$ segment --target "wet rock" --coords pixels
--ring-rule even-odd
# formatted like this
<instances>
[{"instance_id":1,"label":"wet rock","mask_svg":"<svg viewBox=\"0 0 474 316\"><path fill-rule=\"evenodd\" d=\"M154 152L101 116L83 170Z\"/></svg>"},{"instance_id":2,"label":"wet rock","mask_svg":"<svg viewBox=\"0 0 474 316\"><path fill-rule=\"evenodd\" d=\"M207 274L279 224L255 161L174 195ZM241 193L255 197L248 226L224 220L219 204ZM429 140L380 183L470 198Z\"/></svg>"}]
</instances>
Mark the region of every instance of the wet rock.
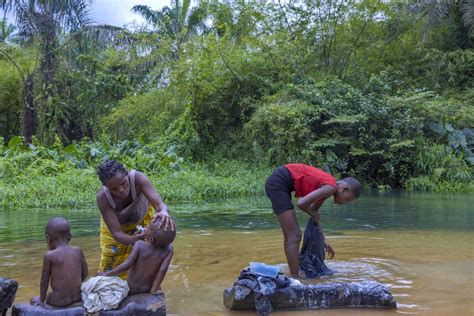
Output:
<instances>
[{"instance_id":1,"label":"wet rock","mask_svg":"<svg viewBox=\"0 0 474 316\"><path fill-rule=\"evenodd\" d=\"M289 309L298 310L319 309L335 307L367 307L390 308L396 308L396 304L390 292L381 283L370 281L364 282L340 283L329 283L305 285L290 285L284 288L278 289L275 294L269 297L271 303L274 310L280 310ZM236 299L236 286L224 289L224 305L231 310L255 310L254 296L251 294L240 300Z\"/></svg>"},{"instance_id":2,"label":"wet rock","mask_svg":"<svg viewBox=\"0 0 474 316\"><path fill-rule=\"evenodd\" d=\"M135 294L127 297L121 302L116 310L112 310L100 313L100 315L114 316L127 315L153 316L157 316L166 315L166 307L164 301L164 295L162 294L157 295L147 294Z\"/></svg>"},{"instance_id":3,"label":"wet rock","mask_svg":"<svg viewBox=\"0 0 474 316\"><path fill-rule=\"evenodd\" d=\"M113 310L103 311L93 314L100 316L118 316L127 315L150 316L159 316L166 315L166 308L163 294L156 295L148 294L139 294L126 297L119 305L117 309ZM62 315L67 316L80 316L85 315L86 312L81 303L65 308L57 308L38 306L34 306L27 304L14 304L12 312L12 316L20 315L49 316L49 315L56 316Z\"/></svg>"},{"instance_id":4,"label":"wet rock","mask_svg":"<svg viewBox=\"0 0 474 316\"><path fill-rule=\"evenodd\" d=\"M16 292L18 287L18 283L15 280L3 278L0 278L0 315L5 315L7 310L12 306L15 298Z\"/></svg>"},{"instance_id":5,"label":"wet rock","mask_svg":"<svg viewBox=\"0 0 474 316\"><path fill-rule=\"evenodd\" d=\"M57 316L61 315L68 316L81 316L85 314L85 310L80 303L78 304L74 304L68 307L62 308L57 308L42 306L35 306L28 304L14 304L12 311L12 316L21 315L48 316L46 315Z\"/></svg>"}]
</instances>

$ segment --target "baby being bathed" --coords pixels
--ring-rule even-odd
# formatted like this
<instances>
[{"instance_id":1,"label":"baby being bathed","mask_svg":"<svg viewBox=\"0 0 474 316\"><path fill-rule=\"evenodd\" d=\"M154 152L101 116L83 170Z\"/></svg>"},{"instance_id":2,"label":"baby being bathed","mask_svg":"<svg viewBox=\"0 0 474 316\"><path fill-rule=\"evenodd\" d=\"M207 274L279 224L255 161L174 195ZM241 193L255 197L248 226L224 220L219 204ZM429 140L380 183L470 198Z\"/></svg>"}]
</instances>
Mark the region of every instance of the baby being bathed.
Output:
<instances>
[{"instance_id":1,"label":"baby being bathed","mask_svg":"<svg viewBox=\"0 0 474 316\"><path fill-rule=\"evenodd\" d=\"M127 280L130 290L129 295L144 293L148 293L155 294L161 290L161 284L167 272L173 253L173 248L171 244L176 237L176 231L172 230L164 230L164 227L160 227L159 219L149 224L145 230L145 241L138 240L134 245L132 251L126 261L110 271L99 273L100 276L116 276L128 270L129 270Z\"/></svg>"}]
</instances>

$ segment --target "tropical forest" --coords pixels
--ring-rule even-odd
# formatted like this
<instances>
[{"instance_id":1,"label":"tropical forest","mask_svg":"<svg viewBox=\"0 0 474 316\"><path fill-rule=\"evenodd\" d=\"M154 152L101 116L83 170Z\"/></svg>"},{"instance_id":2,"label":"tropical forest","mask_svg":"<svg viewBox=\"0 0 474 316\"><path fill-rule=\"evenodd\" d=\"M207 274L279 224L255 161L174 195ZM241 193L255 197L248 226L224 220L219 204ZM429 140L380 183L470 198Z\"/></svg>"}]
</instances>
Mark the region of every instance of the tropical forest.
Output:
<instances>
[{"instance_id":1,"label":"tropical forest","mask_svg":"<svg viewBox=\"0 0 474 316\"><path fill-rule=\"evenodd\" d=\"M316 166L339 178L349 176L359 179L364 189L446 192L472 192L474 165L474 6L471 1L442 0L390 1L374 0L206 1L172 0L168 6L157 8L138 4L129 9L144 19L144 23L121 27L98 23L90 17L91 0L1 0L0 28L0 208L77 206L94 204L98 181L95 168L103 161L115 159L148 175L165 201L194 200L263 194L263 183L273 169L288 162L299 162Z\"/></svg>"}]
</instances>

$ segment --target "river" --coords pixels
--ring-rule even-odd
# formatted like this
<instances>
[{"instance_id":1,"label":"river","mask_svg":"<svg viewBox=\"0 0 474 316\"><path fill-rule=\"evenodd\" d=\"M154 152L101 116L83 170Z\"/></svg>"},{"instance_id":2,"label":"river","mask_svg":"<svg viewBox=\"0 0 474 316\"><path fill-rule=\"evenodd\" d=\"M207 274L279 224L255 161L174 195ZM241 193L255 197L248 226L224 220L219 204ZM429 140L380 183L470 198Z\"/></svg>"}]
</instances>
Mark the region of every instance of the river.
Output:
<instances>
[{"instance_id":1,"label":"river","mask_svg":"<svg viewBox=\"0 0 474 316\"><path fill-rule=\"evenodd\" d=\"M375 192L363 194L358 200L347 205L339 206L328 200L321 210L321 222L328 240L336 251L336 258L327 261L328 266L337 271L336 275L306 282L351 281L373 280L386 284L398 303L398 310L356 309L336 309L320 311L279 312L274 315L387 315L391 314L474 315L474 196L470 194L413 193L393 191L384 193ZM222 303L222 290L232 284L241 269L252 260L279 265L286 269L282 238L278 224L265 197L248 197L228 200L178 203L169 206L177 224L178 234L174 244L175 254L170 269L162 286L165 293L168 313L172 315L230 315ZM16 279L20 284L15 303L28 301L31 296L38 295L42 258L47 249L44 239L44 226L49 218L57 215L66 217L70 221L73 237L70 243L82 248L86 256L91 274L97 269L99 259L98 212L95 208L79 209L33 209L0 211L0 276ZM305 226L307 218L298 211L298 217L301 227ZM240 312L235 315L256 315Z\"/></svg>"}]
</instances>

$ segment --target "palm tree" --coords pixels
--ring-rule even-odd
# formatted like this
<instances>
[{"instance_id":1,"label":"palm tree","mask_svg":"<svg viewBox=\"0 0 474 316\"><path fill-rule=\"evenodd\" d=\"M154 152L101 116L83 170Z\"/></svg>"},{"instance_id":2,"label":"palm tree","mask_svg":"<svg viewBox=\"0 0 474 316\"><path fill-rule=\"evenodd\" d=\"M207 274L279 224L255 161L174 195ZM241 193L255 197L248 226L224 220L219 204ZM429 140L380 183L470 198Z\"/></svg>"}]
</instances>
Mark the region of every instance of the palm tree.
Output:
<instances>
[{"instance_id":1,"label":"palm tree","mask_svg":"<svg viewBox=\"0 0 474 316\"><path fill-rule=\"evenodd\" d=\"M15 27L12 25L7 23L6 15L4 12L4 16L3 19L0 20L0 43L4 42L12 35L15 30Z\"/></svg>"},{"instance_id":2,"label":"palm tree","mask_svg":"<svg viewBox=\"0 0 474 316\"><path fill-rule=\"evenodd\" d=\"M34 134L36 130L36 116L34 104L34 89L33 72L29 69L33 67L23 67L14 59L18 54L18 48L14 46L3 43L0 43L0 56L12 64L19 74L22 84L23 108L21 117L22 133L25 143L31 143Z\"/></svg>"},{"instance_id":3,"label":"palm tree","mask_svg":"<svg viewBox=\"0 0 474 316\"><path fill-rule=\"evenodd\" d=\"M199 29L205 26L203 22L205 16L201 7L191 8L190 4L191 0L174 0L171 7L165 6L160 11L156 10L152 10L149 6L143 5L137 5L132 8L132 11L142 16L153 28L155 32L162 36L165 36L173 40L172 55L175 60L178 60L180 55L181 45L189 39L192 35L197 33Z\"/></svg>"},{"instance_id":4,"label":"palm tree","mask_svg":"<svg viewBox=\"0 0 474 316\"><path fill-rule=\"evenodd\" d=\"M93 0L1 0L0 5L7 12L12 11L16 18L16 24L18 28L18 35L26 43L38 42L39 48L39 70L41 78L41 84L36 86L42 87L41 103L38 112L38 121L40 129L40 136L43 141L47 142L53 134L61 130L61 125L64 120L67 120L67 111L64 111L55 99L56 92L55 81L55 76L58 63L59 43L61 33L72 33L78 31L90 22L88 12L88 6Z\"/></svg>"},{"instance_id":5,"label":"palm tree","mask_svg":"<svg viewBox=\"0 0 474 316\"><path fill-rule=\"evenodd\" d=\"M474 31L474 1L472 0L463 0L461 4L461 9L463 22L466 27L469 28L470 32L473 33Z\"/></svg>"},{"instance_id":6,"label":"palm tree","mask_svg":"<svg viewBox=\"0 0 474 316\"><path fill-rule=\"evenodd\" d=\"M454 38L456 46L463 48L470 46L471 42L470 36L472 36L474 29L474 0L413 0L407 7L410 12L416 15L424 17L425 19L423 34L423 39L426 40L428 34L438 25L449 25L452 32L452 38Z\"/></svg>"}]
</instances>

